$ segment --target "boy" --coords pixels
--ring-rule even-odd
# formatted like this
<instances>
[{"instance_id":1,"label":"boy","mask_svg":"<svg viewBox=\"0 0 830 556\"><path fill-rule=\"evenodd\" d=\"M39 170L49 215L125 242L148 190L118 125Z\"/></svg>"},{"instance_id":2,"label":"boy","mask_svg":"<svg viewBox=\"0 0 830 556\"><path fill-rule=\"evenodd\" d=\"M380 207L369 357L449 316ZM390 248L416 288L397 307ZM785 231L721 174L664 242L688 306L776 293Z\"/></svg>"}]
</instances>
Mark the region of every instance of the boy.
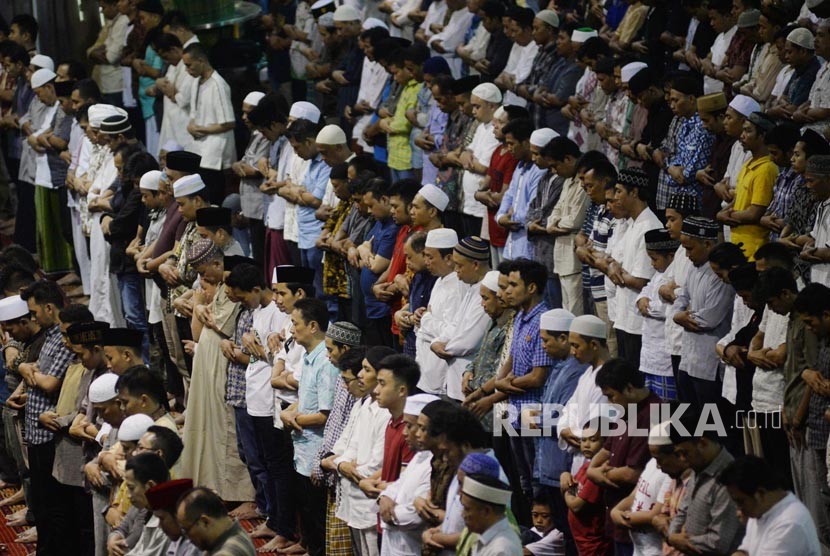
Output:
<instances>
[{"instance_id":1,"label":"boy","mask_svg":"<svg viewBox=\"0 0 830 556\"><path fill-rule=\"evenodd\" d=\"M553 517L554 508L550 501L544 496L539 496L534 499L531 510L531 516L534 528L526 531L522 536L523 552L524 556L541 556L545 554L564 554L564 538L561 532L555 528Z\"/></svg>"},{"instance_id":2,"label":"boy","mask_svg":"<svg viewBox=\"0 0 830 556\"><path fill-rule=\"evenodd\" d=\"M676 385L672 372L671 356L666 346L665 324L667 305L658 293L661 286L666 283L665 271L673 261L675 252L679 246L679 241L671 238L668 230L664 229L650 230L644 235L647 253L656 272L648 284L644 287L636 301L638 310L644 317L642 327L643 345L640 356L639 368L645 375L647 387L662 398L668 400L676 399Z\"/></svg>"},{"instance_id":3,"label":"boy","mask_svg":"<svg viewBox=\"0 0 830 556\"><path fill-rule=\"evenodd\" d=\"M412 275L411 282L408 287L409 292L408 303L395 314L395 321L404 335L404 342L403 353L414 359L416 355L416 336L414 328L414 322L415 312L422 308L426 308L429 304L431 293L437 277L431 274L427 269L424 257L424 252L427 234L421 231L411 234L404 245L404 250L406 257L406 268Z\"/></svg>"}]
</instances>

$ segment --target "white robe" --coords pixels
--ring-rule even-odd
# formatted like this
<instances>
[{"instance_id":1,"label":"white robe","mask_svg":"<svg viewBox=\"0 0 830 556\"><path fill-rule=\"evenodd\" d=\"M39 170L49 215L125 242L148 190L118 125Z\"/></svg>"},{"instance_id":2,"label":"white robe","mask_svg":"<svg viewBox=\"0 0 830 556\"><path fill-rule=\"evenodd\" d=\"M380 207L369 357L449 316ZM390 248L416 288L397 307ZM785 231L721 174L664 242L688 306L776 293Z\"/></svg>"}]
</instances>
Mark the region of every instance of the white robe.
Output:
<instances>
[{"instance_id":1,"label":"white robe","mask_svg":"<svg viewBox=\"0 0 830 556\"><path fill-rule=\"evenodd\" d=\"M392 525L382 521L381 526L384 531L381 549L381 556L410 556L421 553L421 533L425 528L425 524L414 508L414 500L418 497L426 497L430 487L432 453L427 450L416 453L401 474L398 480L390 484L381 495L388 497L396 503L394 513L396 524Z\"/></svg>"},{"instance_id":2,"label":"white robe","mask_svg":"<svg viewBox=\"0 0 830 556\"><path fill-rule=\"evenodd\" d=\"M160 132L159 145L163 147L168 141L173 140L186 150L190 150L193 137L186 131L190 120L189 107L193 86L198 85L198 80L187 73L184 63L180 61L177 65L168 67L165 77L176 89L175 101L166 96L163 100L164 110Z\"/></svg>"},{"instance_id":3,"label":"white robe","mask_svg":"<svg viewBox=\"0 0 830 556\"><path fill-rule=\"evenodd\" d=\"M456 274L452 272L436 281L431 294L428 310L422 316L419 328L416 333L416 359L421 369L421 376L418 386L424 392L435 394L445 394L448 368L447 363L432 352L430 347L433 341L445 334L448 327L452 326L463 296L463 283L459 281Z\"/></svg>"},{"instance_id":4,"label":"white robe","mask_svg":"<svg viewBox=\"0 0 830 556\"><path fill-rule=\"evenodd\" d=\"M559 447L563 450L567 449L574 452L572 471L574 473L579 469L584 461L582 454L565 441L561 434L565 429L569 429L575 436L580 436L584 426L592 416L592 412L598 409L597 405L609 402L595 382L597 374L602 366L595 368L591 367L587 369L579 379L574 393L565 405L557 425L557 434Z\"/></svg>"}]
</instances>

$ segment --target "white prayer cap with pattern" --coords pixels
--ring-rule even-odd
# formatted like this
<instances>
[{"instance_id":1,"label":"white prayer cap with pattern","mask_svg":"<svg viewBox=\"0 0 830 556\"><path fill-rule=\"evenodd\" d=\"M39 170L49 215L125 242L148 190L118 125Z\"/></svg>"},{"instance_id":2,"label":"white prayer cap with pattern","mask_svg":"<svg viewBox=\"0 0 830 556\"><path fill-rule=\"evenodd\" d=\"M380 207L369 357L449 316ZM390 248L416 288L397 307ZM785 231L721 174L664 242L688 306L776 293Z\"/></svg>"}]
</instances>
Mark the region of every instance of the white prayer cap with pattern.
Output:
<instances>
[{"instance_id":1,"label":"white prayer cap with pattern","mask_svg":"<svg viewBox=\"0 0 830 556\"><path fill-rule=\"evenodd\" d=\"M458 243L458 238L455 230L448 228L439 228L428 232L425 246L429 248L444 249L453 249Z\"/></svg>"}]
</instances>

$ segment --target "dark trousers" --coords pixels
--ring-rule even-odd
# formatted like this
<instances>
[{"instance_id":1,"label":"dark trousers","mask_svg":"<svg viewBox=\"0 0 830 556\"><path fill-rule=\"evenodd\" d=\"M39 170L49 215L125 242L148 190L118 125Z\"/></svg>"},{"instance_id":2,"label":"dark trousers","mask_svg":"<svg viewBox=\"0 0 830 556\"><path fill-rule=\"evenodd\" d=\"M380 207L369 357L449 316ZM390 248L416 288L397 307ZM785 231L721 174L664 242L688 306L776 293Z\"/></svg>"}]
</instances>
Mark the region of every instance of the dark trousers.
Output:
<instances>
[{"instance_id":1,"label":"dark trousers","mask_svg":"<svg viewBox=\"0 0 830 556\"><path fill-rule=\"evenodd\" d=\"M325 552L325 526L327 495L325 487L314 485L309 477L295 473L294 485L296 489L295 494L295 499L298 506L302 535L307 545L307 551L310 556L322 556Z\"/></svg>"},{"instance_id":2,"label":"dark trousers","mask_svg":"<svg viewBox=\"0 0 830 556\"><path fill-rule=\"evenodd\" d=\"M474 236L481 236L482 218L461 213L461 224L463 233L463 237Z\"/></svg>"},{"instance_id":3,"label":"dark trousers","mask_svg":"<svg viewBox=\"0 0 830 556\"><path fill-rule=\"evenodd\" d=\"M699 410L702 410L705 404L712 404L721 405L722 395L722 382L715 380L711 381L693 377L681 370L679 374L677 386L678 398L679 401L689 403L694 406Z\"/></svg>"},{"instance_id":4,"label":"dark trousers","mask_svg":"<svg viewBox=\"0 0 830 556\"><path fill-rule=\"evenodd\" d=\"M642 341L642 336L637 334L633 334L625 332L619 329L615 329L617 337L618 343L619 356L631 363L639 368L640 362L640 356Z\"/></svg>"},{"instance_id":5,"label":"dark trousers","mask_svg":"<svg viewBox=\"0 0 830 556\"><path fill-rule=\"evenodd\" d=\"M293 241L285 240L290 256L292 266L302 266L300 250L297 243Z\"/></svg>"},{"instance_id":6,"label":"dark trousers","mask_svg":"<svg viewBox=\"0 0 830 556\"><path fill-rule=\"evenodd\" d=\"M52 475L55 455L55 445L53 440L42 444L28 446L31 483L30 508L34 514L38 530L37 555L42 556L52 556L60 554L71 555L80 554L79 536L66 534L70 531L76 531L77 521L72 506L73 497L72 488L58 482Z\"/></svg>"},{"instance_id":7,"label":"dark trousers","mask_svg":"<svg viewBox=\"0 0 830 556\"><path fill-rule=\"evenodd\" d=\"M221 205L226 193L226 183L224 171L211 169L199 168L199 174L202 178L208 190L211 203L215 205Z\"/></svg>"},{"instance_id":8,"label":"dark trousers","mask_svg":"<svg viewBox=\"0 0 830 556\"><path fill-rule=\"evenodd\" d=\"M237 438L237 447L240 458L246 465L253 486L255 490L255 502L259 511L267 514L269 509L266 495L267 481L267 474L258 449L252 417L247 412L246 408L234 407Z\"/></svg>"},{"instance_id":9,"label":"dark trousers","mask_svg":"<svg viewBox=\"0 0 830 556\"><path fill-rule=\"evenodd\" d=\"M515 466L518 474L521 490L528 500L533 500L534 488L538 486L538 479L534 478L533 469L535 457L536 447L535 439L533 437L511 436L509 439Z\"/></svg>"},{"instance_id":10,"label":"dark trousers","mask_svg":"<svg viewBox=\"0 0 830 556\"><path fill-rule=\"evenodd\" d=\"M672 370L676 386L679 382L679 373L680 375L679 367L681 360L681 356L677 355L671 355Z\"/></svg>"},{"instance_id":11,"label":"dark trousers","mask_svg":"<svg viewBox=\"0 0 830 556\"><path fill-rule=\"evenodd\" d=\"M179 335L179 339L182 343L186 340L192 340L192 331L190 325L190 319L176 316L176 325ZM188 375L192 377L192 356L185 351L184 354L185 363L188 371Z\"/></svg>"},{"instance_id":12,"label":"dark trousers","mask_svg":"<svg viewBox=\"0 0 830 556\"><path fill-rule=\"evenodd\" d=\"M391 329L391 317L389 315L377 319L367 318L364 330L364 343L368 346L383 346L392 347L394 340Z\"/></svg>"},{"instance_id":13,"label":"dark trousers","mask_svg":"<svg viewBox=\"0 0 830 556\"><path fill-rule=\"evenodd\" d=\"M149 326L153 341L157 344L161 354L161 358L160 367L164 370L164 374L166 378L166 391L175 396L179 397L184 395L184 385L183 380L174 361L174 357L170 353L165 337L162 322L153 324Z\"/></svg>"},{"instance_id":14,"label":"dark trousers","mask_svg":"<svg viewBox=\"0 0 830 556\"><path fill-rule=\"evenodd\" d=\"M17 207L14 235L14 242L22 246L32 253L36 252L36 226L35 191L35 185L17 180L16 183Z\"/></svg>"},{"instance_id":15,"label":"dark trousers","mask_svg":"<svg viewBox=\"0 0 830 556\"><path fill-rule=\"evenodd\" d=\"M266 470L266 497L268 501L268 516L266 524L271 530L288 539L296 539L295 510L295 504L292 498L292 483L295 473L293 469L293 444L289 432L275 428L271 417L263 417L251 416L257 447Z\"/></svg>"},{"instance_id":16,"label":"dark trousers","mask_svg":"<svg viewBox=\"0 0 830 556\"><path fill-rule=\"evenodd\" d=\"M263 220L249 219L249 226L251 246L251 255L254 260L261 264L265 264L265 228ZM266 279L270 282L271 277L269 275Z\"/></svg>"}]
</instances>

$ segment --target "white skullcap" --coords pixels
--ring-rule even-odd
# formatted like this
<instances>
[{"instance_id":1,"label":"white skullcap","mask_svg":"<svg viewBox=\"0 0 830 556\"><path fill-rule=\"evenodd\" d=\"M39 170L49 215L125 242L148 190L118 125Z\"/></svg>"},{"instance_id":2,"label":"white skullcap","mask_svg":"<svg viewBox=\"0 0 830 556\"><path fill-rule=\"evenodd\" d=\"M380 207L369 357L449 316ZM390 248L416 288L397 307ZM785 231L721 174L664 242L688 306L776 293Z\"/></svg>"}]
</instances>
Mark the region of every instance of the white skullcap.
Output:
<instances>
[{"instance_id":1,"label":"white skullcap","mask_svg":"<svg viewBox=\"0 0 830 556\"><path fill-rule=\"evenodd\" d=\"M265 93L258 91L253 91L248 93L244 99L242 104L247 104L253 106L257 106L262 99L265 95Z\"/></svg>"},{"instance_id":2,"label":"white skullcap","mask_svg":"<svg viewBox=\"0 0 830 556\"><path fill-rule=\"evenodd\" d=\"M307 101L298 101L292 105L288 116L295 119L305 119L319 124L321 113L317 106Z\"/></svg>"},{"instance_id":3,"label":"white skullcap","mask_svg":"<svg viewBox=\"0 0 830 556\"><path fill-rule=\"evenodd\" d=\"M154 420L149 416L145 414L136 414L125 418L121 424L118 431L118 441L130 441L137 442L147 431L150 427L154 425Z\"/></svg>"},{"instance_id":4,"label":"white skullcap","mask_svg":"<svg viewBox=\"0 0 830 556\"><path fill-rule=\"evenodd\" d=\"M31 85L32 89L36 89L45 85L53 81L57 77L55 73L50 69L42 68L35 71L31 78Z\"/></svg>"},{"instance_id":5,"label":"white skullcap","mask_svg":"<svg viewBox=\"0 0 830 556\"><path fill-rule=\"evenodd\" d=\"M530 144L537 147L545 147L549 142L560 135L557 132L550 128L542 128L533 131L530 137Z\"/></svg>"},{"instance_id":6,"label":"white skullcap","mask_svg":"<svg viewBox=\"0 0 830 556\"><path fill-rule=\"evenodd\" d=\"M493 117L496 119L500 119L506 115L507 113L504 108L503 106L499 106L494 113Z\"/></svg>"},{"instance_id":7,"label":"white skullcap","mask_svg":"<svg viewBox=\"0 0 830 556\"><path fill-rule=\"evenodd\" d=\"M582 315L573 319L569 331L580 335L586 337L602 339L606 339L606 324L604 321L593 315Z\"/></svg>"},{"instance_id":8,"label":"white skullcap","mask_svg":"<svg viewBox=\"0 0 830 556\"><path fill-rule=\"evenodd\" d=\"M16 295L0 300L0 322L6 322L18 319L30 314L30 311L27 302L22 299L20 295Z\"/></svg>"},{"instance_id":9,"label":"white skullcap","mask_svg":"<svg viewBox=\"0 0 830 556\"><path fill-rule=\"evenodd\" d=\"M668 446L672 445L670 437L670 421L666 421L655 425L650 429L648 437L648 444L655 446Z\"/></svg>"},{"instance_id":10,"label":"white skullcap","mask_svg":"<svg viewBox=\"0 0 830 556\"><path fill-rule=\"evenodd\" d=\"M426 240L425 247L440 249L453 249L458 243L458 239L456 231L449 228L438 228L428 232Z\"/></svg>"},{"instance_id":11,"label":"white skullcap","mask_svg":"<svg viewBox=\"0 0 830 556\"><path fill-rule=\"evenodd\" d=\"M427 184L421 188L418 192L423 198L440 211L443 212L449 204L449 197L438 187L432 184Z\"/></svg>"},{"instance_id":12,"label":"white skullcap","mask_svg":"<svg viewBox=\"0 0 830 556\"><path fill-rule=\"evenodd\" d=\"M501 273L496 270L491 270L486 273L481 283L485 287L490 290L497 293L499 290L499 278Z\"/></svg>"},{"instance_id":13,"label":"white skullcap","mask_svg":"<svg viewBox=\"0 0 830 556\"><path fill-rule=\"evenodd\" d=\"M273 284L277 284L278 283L277 276L277 271L276 266L273 270L272 275L272 279L271 283Z\"/></svg>"},{"instance_id":14,"label":"white skullcap","mask_svg":"<svg viewBox=\"0 0 830 556\"><path fill-rule=\"evenodd\" d=\"M574 29L571 36L571 41L573 42L582 43L586 42L589 38L598 37L597 31L592 29L591 31L580 29Z\"/></svg>"},{"instance_id":15,"label":"white skullcap","mask_svg":"<svg viewBox=\"0 0 830 556\"><path fill-rule=\"evenodd\" d=\"M47 69L54 72L55 67L52 58L41 54L37 54L30 59L30 65L40 68Z\"/></svg>"},{"instance_id":16,"label":"white skullcap","mask_svg":"<svg viewBox=\"0 0 830 556\"><path fill-rule=\"evenodd\" d=\"M543 313L540 317L540 330L559 332L566 332L570 330L571 324L575 317L572 313L564 309L554 309Z\"/></svg>"},{"instance_id":17,"label":"white skullcap","mask_svg":"<svg viewBox=\"0 0 830 556\"><path fill-rule=\"evenodd\" d=\"M161 149L166 152L176 152L184 150L183 146L179 145L176 141L171 139L165 142Z\"/></svg>"},{"instance_id":18,"label":"white skullcap","mask_svg":"<svg viewBox=\"0 0 830 556\"><path fill-rule=\"evenodd\" d=\"M112 400L117 396L117 392L115 386L118 380L118 376L113 373L106 373L93 381L89 387L88 396L91 403L103 403Z\"/></svg>"},{"instance_id":19,"label":"white skullcap","mask_svg":"<svg viewBox=\"0 0 830 556\"><path fill-rule=\"evenodd\" d=\"M745 95L740 94L735 96L729 104L729 106L744 117L749 117L752 113L761 111L761 108L758 102L754 99Z\"/></svg>"},{"instance_id":20,"label":"white skullcap","mask_svg":"<svg viewBox=\"0 0 830 556\"><path fill-rule=\"evenodd\" d=\"M420 393L422 394L417 394L407 397L403 413L410 415L419 415L425 406L432 402L441 399L437 396L430 394Z\"/></svg>"},{"instance_id":21,"label":"white skullcap","mask_svg":"<svg viewBox=\"0 0 830 556\"><path fill-rule=\"evenodd\" d=\"M317 18L318 27L330 29L335 27L334 22L334 15L332 12L328 12L323 14Z\"/></svg>"},{"instance_id":22,"label":"white skullcap","mask_svg":"<svg viewBox=\"0 0 830 556\"><path fill-rule=\"evenodd\" d=\"M105 104L95 104L90 107L88 111L88 117L89 125L94 128L98 128L102 125L103 120L111 116L119 115L123 116L127 116L126 111L113 105Z\"/></svg>"},{"instance_id":23,"label":"white skullcap","mask_svg":"<svg viewBox=\"0 0 830 556\"><path fill-rule=\"evenodd\" d=\"M335 22L347 22L358 21L361 19L361 15L359 11L352 6L348 5L341 5L335 10L333 18Z\"/></svg>"},{"instance_id":24,"label":"white skullcap","mask_svg":"<svg viewBox=\"0 0 830 556\"><path fill-rule=\"evenodd\" d=\"M347 143L347 138L345 132L338 125L330 124L321 129L316 138L316 143L323 145L341 145Z\"/></svg>"},{"instance_id":25,"label":"white skullcap","mask_svg":"<svg viewBox=\"0 0 830 556\"><path fill-rule=\"evenodd\" d=\"M788 34L786 39L787 41L806 49L811 50L815 50L815 41L814 36L808 29L801 27L795 29Z\"/></svg>"},{"instance_id":26,"label":"white skullcap","mask_svg":"<svg viewBox=\"0 0 830 556\"><path fill-rule=\"evenodd\" d=\"M464 478L462 492L471 497L491 504L500 505L508 505L512 496L512 490L500 488L486 485L468 476Z\"/></svg>"},{"instance_id":27,"label":"white skullcap","mask_svg":"<svg viewBox=\"0 0 830 556\"><path fill-rule=\"evenodd\" d=\"M479 98L484 101L494 103L502 103L502 94L499 88L492 83L487 82L477 85L472 91L472 95Z\"/></svg>"},{"instance_id":28,"label":"white skullcap","mask_svg":"<svg viewBox=\"0 0 830 556\"><path fill-rule=\"evenodd\" d=\"M558 14L552 10L547 9L539 11L539 12L534 16L554 28L559 28L560 22Z\"/></svg>"},{"instance_id":29,"label":"white skullcap","mask_svg":"<svg viewBox=\"0 0 830 556\"><path fill-rule=\"evenodd\" d=\"M632 62L621 67L621 79L622 83L628 83L632 77L638 73L639 71L648 67L646 63L640 62Z\"/></svg>"},{"instance_id":30,"label":"white skullcap","mask_svg":"<svg viewBox=\"0 0 830 556\"><path fill-rule=\"evenodd\" d=\"M197 174L192 174L178 179L174 184L173 191L174 189L174 197L177 198L188 196L200 191L206 187L201 177Z\"/></svg>"},{"instance_id":31,"label":"white skullcap","mask_svg":"<svg viewBox=\"0 0 830 556\"><path fill-rule=\"evenodd\" d=\"M365 31L373 28L380 27L384 29L389 30L389 28L386 23L377 18L371 17L365 20L362 25L362 29Z\"/></svg>"},{"instance_id":32,"label":"white skullcap","mask_svg":"<svg viewBox=\"0 0 830 556\"><path fill-rule=\"evenodd\" d=\"M159 191L159 183L163 174L158 170L151 170L143 175L140 180L139 184L139 188L149 191Z\"/></svg>"}]
</instances>

